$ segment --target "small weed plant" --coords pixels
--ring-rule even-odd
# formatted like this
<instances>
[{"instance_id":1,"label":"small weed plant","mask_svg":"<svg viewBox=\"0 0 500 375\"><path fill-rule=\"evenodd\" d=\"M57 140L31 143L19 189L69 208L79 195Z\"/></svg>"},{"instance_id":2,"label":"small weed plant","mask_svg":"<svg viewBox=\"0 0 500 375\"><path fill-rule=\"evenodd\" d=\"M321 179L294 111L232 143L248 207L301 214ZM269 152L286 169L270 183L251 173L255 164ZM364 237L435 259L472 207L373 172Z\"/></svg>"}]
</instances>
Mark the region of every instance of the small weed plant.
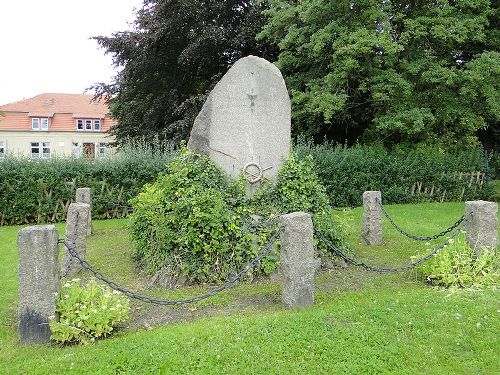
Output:
<instances>
[{"instance_id":1,"label":"small weed plant","mask_svg":"<svg viewBox=\"0 0 500 375\"><path fill-rule=\"evenodd\" d=\"M442 286L448 288L479 288L500 287L500 263L498 255L485 247L477 256L475 251L466 242L462 237L458 237L454 240L450 240L449 244L443 249L430 261L422 265L422 271L427 281L431 284L437 286Z\"/></svg>"},{"instance_id":2,"label":"small weed plant","mask_svg":"<svg viewBox=\"0 0 500 375\"><path fill-rule=\"evenodd\" d=\"M59 321L54 318L50 321L50 326L52 333L51 338L56 341L62 344L78 343L83 344L87 344L93 342L97 339L106 337L110 335L117 324L128 319L129 304L128 299L117 292L92 280L85 286L81 288L79 279L74 279L65 283L62 287L56 303L56 311L59 316Z\"/></svg>"}]
</instances>

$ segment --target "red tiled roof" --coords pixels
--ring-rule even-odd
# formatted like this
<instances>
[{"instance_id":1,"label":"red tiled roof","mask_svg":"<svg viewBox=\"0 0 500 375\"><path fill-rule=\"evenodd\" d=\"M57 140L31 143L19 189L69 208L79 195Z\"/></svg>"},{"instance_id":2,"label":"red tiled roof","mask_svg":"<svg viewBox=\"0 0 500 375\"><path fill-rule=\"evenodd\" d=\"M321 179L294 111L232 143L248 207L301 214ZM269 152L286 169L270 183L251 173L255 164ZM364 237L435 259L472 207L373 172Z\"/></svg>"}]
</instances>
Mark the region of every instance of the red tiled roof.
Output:
<instances>
[{"instance_id":1,"label":"red tiled roof","mask_svg":"<svg viewBox=\"0 0 500 375\"><path fill-rule=\"evenodd\" d=\"M44 93L28 99L0 106L0 111L4 112L61 113L84 113L90 116L98 118L104 118L105 114L109 113L108 107L103 100L96 102L93 101L93 95L79 94Z\"/></svg>"}]
</instances>

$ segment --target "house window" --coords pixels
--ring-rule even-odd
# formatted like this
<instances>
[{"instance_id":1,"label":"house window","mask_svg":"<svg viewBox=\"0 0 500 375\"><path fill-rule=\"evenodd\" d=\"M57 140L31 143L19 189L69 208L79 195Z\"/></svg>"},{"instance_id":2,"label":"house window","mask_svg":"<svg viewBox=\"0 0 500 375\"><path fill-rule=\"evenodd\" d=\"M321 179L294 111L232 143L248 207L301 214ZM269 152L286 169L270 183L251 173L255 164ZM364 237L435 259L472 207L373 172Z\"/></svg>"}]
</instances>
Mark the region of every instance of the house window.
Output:
<instances>
[{"instance_id":1,"label":"house window","mask_svg":"<svg viewBox=\"0 0 500 375\"><path fill-rule=\"evenodd\" d=\"M32 130L42 130L47 131L49 127L49 118L32 118Z\"/></svg>"},{"instance_id":2,"label":"house window","mask_svg":"<svg viewBox=\"0 0 500 375\"><path fill-rule=\"evenodd\" d=\"M80 148L79 143L75 142L73 142L72 145L72 157L75 158L79 158L80 156Z\"/></svg>"},{"instance_id":3,"label":"house window","mask_svg":"<svg viewBox=\"0 0 500 375\"><path fill-rule=\"evenodd\" d=\"M98 148L98 158L104 158L107 156L108 150L108 144L106 143L99 143Z\"/></svg>"},{"instance_id":4,"label":"house window","mask_svg":"<svg viewBox=\"0 0 500 375\"><path fill-rule=\"evenodd\" d=\"M5 141L0 141L0 158L1 158L5 157L6 149L5 145Z\"/></svg>"},{"instance_id":5,"label":"house window","mask_svg":"<svg viewBox=\"0 0 500 375\"><path fill-rule=\"evenodd\" d=\"M50 142L31 142L31 158L35 159L38 158L50 158L51 154L51 149Z\"/></svg>"},{"instance_id":6,"label":"house window","mask_svg":"<svg viewBox=\"0 0 500 375\"><path fill-rule=\"evenodd\" d=\"M99 119L93 119L95 120L89 119L78 119L77 118L76 123L77 130L84 131L100 131L101 129L101 120Z\"/></svg>"},{"instance_id":7,"label":"house window","mask_svg":"<svg viewBox=\"0 0 500 375\"><path fill-rule=\"evenodd\" d=\"M50 142L43 142L42 145L42 158L50 158L51 156L51 149Z\"/></svg>"}]
</instances>

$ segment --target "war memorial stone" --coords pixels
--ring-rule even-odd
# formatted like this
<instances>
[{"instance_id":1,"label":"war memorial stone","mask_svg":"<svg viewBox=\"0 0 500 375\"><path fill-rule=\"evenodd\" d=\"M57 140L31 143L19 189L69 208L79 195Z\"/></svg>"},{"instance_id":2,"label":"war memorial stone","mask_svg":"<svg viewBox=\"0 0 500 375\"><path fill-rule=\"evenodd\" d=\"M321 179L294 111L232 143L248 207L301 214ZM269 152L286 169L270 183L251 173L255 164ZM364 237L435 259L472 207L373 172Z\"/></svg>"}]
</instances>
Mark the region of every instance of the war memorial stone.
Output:
<instances>
[{"instance_id":1,"label":"war memorial stone","mask_svg":"<svg viewBox=\"0 0 500 375\"><path fill-rule=\"evenodd\" d=\"M243 172L248 182L248 193L252 194L264 178L275 179L284 158L289 157L291 140L291 108L289 96L282 76L278 68L266 60L255 56L248 56L237 61L217 84L208 97L194 123L188 144L188 148L195 152L209 155L214 162L232 178L236 178Z\"/></svg>"},{"instance_id":2,"label":"war memorial stone","mask_svg":"<svg viewBox=\"0 0 500 375\"><path fill-rule=\"evenodd\" d=\"M57 260L59 251L58 244L58 234L54 224L45 226L34 226L25 228L19 231L17 241L19 252L19 305L18 309L19 335L21 344L37 344L50 342L49 316L55 316L56 302L56 295L60 288L59 269Z\"/></svg>"}]
</instances>

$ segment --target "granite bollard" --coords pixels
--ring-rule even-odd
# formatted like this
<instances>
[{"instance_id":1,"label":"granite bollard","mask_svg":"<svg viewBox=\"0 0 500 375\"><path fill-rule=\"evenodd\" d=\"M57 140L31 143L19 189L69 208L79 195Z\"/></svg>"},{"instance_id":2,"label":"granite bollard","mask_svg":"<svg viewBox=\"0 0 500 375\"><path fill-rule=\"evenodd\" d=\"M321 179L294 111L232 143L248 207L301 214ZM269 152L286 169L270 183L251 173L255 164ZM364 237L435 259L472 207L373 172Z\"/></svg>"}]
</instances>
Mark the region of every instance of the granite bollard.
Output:
<instances>
[{"instance_id":1,"label":"granite bollard","mask_svg":"<svg viewBox=\"0 0 500 375\"><path fill-rule=\"evenodd\" d=\"M280 217L284 230L281 236L281 269L283 281L282 301L286 308L306 307L314 303L314 274L320 260L315 258L313 243L313 226L310 214L302 212L294 212Z\"/></svg>"},{"instance_id":2,"label":"granite bollard","mask_svg":"<svg viewBox=\"0 0 500 375\"><path fill-rule=\"evenodd\" d=\"M363 193L363 224L361 234L362 242L367 245L378 245L382 243L382 232L381 209L380 205L382 201L380 191L367 191Z\"/></svg>"},{"instance_id":3,"label":"granite bollard","mask_svg":"<svg viewBox=\"0 0 500 375\"><path fill-rule=\"evenodd\" d=\"M75 246L76 253L83 259L85 258L88 220L88 216L90 215L90 205L83 203L71 203L68 209L66 226L65 239L66 242ZM66 277L70 277L81 271L81 266L77 259L70 256L69 251L65 248L62 265L62 274Z\"/></svg>"},{"instance_id":4,"label":"granite bollard","mask_svg":"<svg viewBox=\"0 0 500 375\"><path fill-rule=\"evenodd\" d=\"M18 309L19 335L21 344L38 344L50 342L49 316L55 316L56 306L56 295L60 288L58 256L59 252L58 243L58 234L54 224L45 226L34 226L21 229L18 234L17 241L19 252L19 305Z\"/></svg>"},{"instance_id":5,"label":"granite bollard","mask_svg":"<svg viewBox=\"0 0 500 375\"><path fill-rule=\"evenodd\" d=\"M84 203L89 205L90 207L90 214L88 218L88 222L87 235L91 235L93 231L92 226L92 202L91 189L89 188L77 188L76 191L76 203Z\"/></svg>"},{"instance_id":6,"label":"granite bollard","mask_svg":"<svg viewBox=\"0 0 500 375\"><path fill-rule=\"evenodd\" d=\"M466 240L469 245L474 250L476 255L480 255L482 248L488 247L491 250L496 251L499 243L498 232L498 219L497 215L498 207L498 203L479 200L477 201L469 201L465 202L465 210L464 214L466 221L464 224L464 229L466 232Z\"/></svg>"}]
</instances>

